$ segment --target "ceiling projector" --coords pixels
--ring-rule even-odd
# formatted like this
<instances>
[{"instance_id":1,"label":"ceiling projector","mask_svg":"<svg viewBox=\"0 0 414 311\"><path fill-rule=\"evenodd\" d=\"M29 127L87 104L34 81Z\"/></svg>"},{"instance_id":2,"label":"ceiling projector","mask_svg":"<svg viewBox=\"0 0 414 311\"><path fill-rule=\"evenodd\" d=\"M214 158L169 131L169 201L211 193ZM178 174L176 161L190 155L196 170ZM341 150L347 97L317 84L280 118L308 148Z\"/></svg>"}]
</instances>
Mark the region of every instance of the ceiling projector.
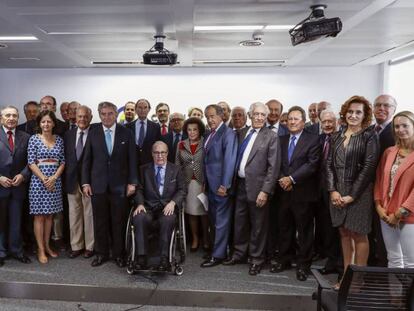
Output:
<instances>
[{"instance_id":1,"label":"ceiling projector","mask_svg":"<svg viewBox=\"0 0 414 311\"><path fill-rule=\"evenodd\" d=\"M177 54L173 53L168 50L164 48L164 39L167 38L163 35L155 35L154 37L156 42L152 48L143 54L143 63L150 65L173 65L177 63Z\"/></svg>"},{"instance_id":2,"label":"ceiling projector","mask_svg":"<svg viewBox=\"0 0 414 311\"><path fill-rule=\"evenodd\" d=\"M323 4L316 5L312 5L310 8L312 11L310 15L305 19L299 23L293 28L288 31L291 37L291 41L293 46L318 39L322 37L335 37L342 29L342 23L339 17L331 18L325 18L324 13L324 9L328 6Z\"/></svg>"}]
</instances>

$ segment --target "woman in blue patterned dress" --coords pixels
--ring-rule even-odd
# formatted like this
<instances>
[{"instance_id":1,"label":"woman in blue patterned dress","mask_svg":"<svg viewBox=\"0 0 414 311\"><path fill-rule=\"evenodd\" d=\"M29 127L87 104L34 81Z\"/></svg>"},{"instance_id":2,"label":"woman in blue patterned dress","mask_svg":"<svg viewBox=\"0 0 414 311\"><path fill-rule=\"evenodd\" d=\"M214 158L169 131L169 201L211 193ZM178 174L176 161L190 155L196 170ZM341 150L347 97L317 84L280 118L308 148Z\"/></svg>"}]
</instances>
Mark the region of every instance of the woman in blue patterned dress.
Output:
<instances>
[{"instance_id":1,"label":"woman in blue patterned dress","mask_svg":"<svg viewBox=\"0 0 414 311\"><path fill-rule=\"evenodd\" d=\"M48 263L47 255L57 258L58 254L50 248L49 242L53 220L53 214L63 211L62 198L62 188L61 175L64 169L64 148L63 141L59 136L52 134L56 123L56 118L54 113L50 111L42 111L37 118L37 125L39 129L39 134L31 136L28 146L28 163L32 173L29 190L30 214L34 215L34 231L38 247L37 255L40 263Z\"/></svg>"}]
</instances>

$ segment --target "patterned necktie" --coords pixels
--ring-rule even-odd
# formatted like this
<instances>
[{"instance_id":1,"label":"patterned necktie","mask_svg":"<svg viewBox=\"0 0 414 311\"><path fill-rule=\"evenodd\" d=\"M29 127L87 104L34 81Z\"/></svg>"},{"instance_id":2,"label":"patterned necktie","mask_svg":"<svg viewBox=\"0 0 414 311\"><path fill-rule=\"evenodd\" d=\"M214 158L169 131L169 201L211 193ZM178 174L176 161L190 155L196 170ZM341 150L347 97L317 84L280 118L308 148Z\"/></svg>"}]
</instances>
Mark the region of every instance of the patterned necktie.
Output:
<instances>
[{"instance_id":1,"label":"patterned necktie","mask_svg":"<svg viewBox=\"0 0 414 311\"><path fill-rule=\"evenodd\" d=\"M111 131L110 129L106 129L105 132L105 140L109 156L110 154L111 156L112 150L112 140Z\"/></svg>"},{"instance_id":2,"label":"patterned necktie","mask_svg":"<svg viewBox=\"0 0 414 311\"><path fill-rule=\"evenodd\" d=\"M173 149L174 155L181 137L181 134L179 133L175 133L175 135L173 143Z\"/></svg>"},{"instance_id":3,"label":"patterned necktie","mask_svg":"<svg viewBox=\"0 0 414 311\"><path fill-rule=\"evenodd\" d=\"M379 134L382 128L381 125L377 124L375 127L376 134L377 132Z\"/></svg>"},{"instance_id":4,"label":"patterned necktie","mask_svg":"<svg viewBox=\"0 0 414 311\"><path fill-rule=\"evenodd\" d=\"M249 142L250 141L253 134L254 132L255 134L255 129L251 129L249 133L245 139L243 141L238 152L237 160L236 164L236 168L239 169L240 164L243 157L243 155L246 149Z\"/></svg>"},{"instance_id":5,"label":"patterned necktie","mask_svg":"<svg viewBox=\"0 0 414 311\"><path fill-rule=\"evenodd\" d=\"M326 135L323 149L323 157L325 161L328 157L330 146L330 139L331 139L330 135Z\"/></svg>"},{"instance_id":6,"label":"patterned necktie","mask_svg":"<svg viewBox=\"0 0 414 311\"><path fill-rule=\"evenodd\" d=\"M145 133L145 126L144 121L141 120L140 123L141 125L139 133L138 142L138 146L141 147L142 147L144 141Z\"/></svg>"},{"instance_id":7,"label":"patterned necktie","mask_svg":"<svg viewBox=\"0 0 414 311\"><path fill-rule=\"evenodd\" d=\"M156 178L156 182L158 190L159 190L161 185L162 185L161 174L162 166L157 166L157 172L155 178Z\"/></svg>"},{"instance_id":8,"label":"patterned necktie","mask_svg":"<svg viewBox=\"0 0 414 311\"><path fill-rule=\"evenodd\" d=\"M13 136L13 132L11 131L9 131L7 132L8 136L8 141L10 149L13 153L14 150L14 145Z\"/></svg>"},{"instance_id":9,"label":"patterned necktie","mask_svg":"<svg viewBox=\"0 0 414 311\"><path fill-rule=\"evenodd\" d=\"M161 131L161 135L166 135L167 133L166 125L164 124L163 123Z\"/></svg>"},{"instance_id":10,"label":"patterned necktie","mask_svg":"<svg viewBox=\"0 0 414 311\"><path fill-rule=\"evenodd\" d=\"M82 131L81 130L78 141L76 145L76 155L78 161L81 157L83 150L83 142L84 132Z\"/></svg>"},{"instance_id":11,"label":"patterned necktie","mask_svg":"<svg viewBox=\"0 0 414 311\"><path fill-rule=\"evenodd\" d=\"M290 164L291 160L295 147L295 144L296 136L292 136L291 141L288 148L288 158Z\"/></svg>"},{"instance_id":12,"label":"patterned necktie","mask_svg":"<svg viewBox=\"0 0 414 311\"><path fill-rule=\"evenodd\" d=\"M216 132L216 130L212 130L209 136L205 145L205 149L208 149L211 144L212 141Z\"/></svg>"}]
</instances>

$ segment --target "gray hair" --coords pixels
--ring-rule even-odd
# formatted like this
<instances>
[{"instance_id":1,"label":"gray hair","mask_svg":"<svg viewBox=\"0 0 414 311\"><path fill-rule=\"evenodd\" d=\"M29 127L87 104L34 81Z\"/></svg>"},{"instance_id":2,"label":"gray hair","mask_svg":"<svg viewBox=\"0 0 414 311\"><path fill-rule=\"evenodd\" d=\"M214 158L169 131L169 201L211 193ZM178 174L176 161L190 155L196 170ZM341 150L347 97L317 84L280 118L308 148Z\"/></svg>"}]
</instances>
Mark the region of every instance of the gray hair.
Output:
<instances>
[{"instance_id":1,"label":"gray hair","mask_svg":"<svg viewBox=\"0 0 414 311\"><path fill-rule=\"evenodd\" d=\"M81 110L85 110L91 117L92 115L92 111L88 106L84 105L81 105L77 107L77 111Z\"/></svg>"},{"instance_id":2,"label":"gray hair","mask_svg":"<svg viewBox=\"0 0 414 311\"><path fill-rule=\"evenodd\" d=\"M323 117L328 114L332 115L335 120L337 118L334 111L333 111L329 109L324 109L326 110L321 111L320 115L320 119L322 122Z\"/></svg>"},{"instance_id":3,"label":"gray hair","mask_svg":"<svg viewBox=\"0 0 414 311\"><path fill-rule=\"evenodd\" d=\"M261 107L265 109L266 117L267 117L270 112L268 106L260 102L256 102L250 105L248 115L249 113L250 118L252 118L253 113L256 108Z\"/></svg>"},{"instance_id":4,"label":"gray hair","mask_svg":"<svg viewBox=\"0 0 414 311\"><path fill-rule=\"evenodd\" d=\"M245 118L246 116L247 118L247 113L245 108L240 106L236 106L235 108L234 106L231 112L231 117L236 110L241 110Z\"/></svg>"},{"instance_id":5,"label":"gray hair","mask_svg":"<svg viewBox=\"0 0 414 311\"><path fill-rule=\"evenodd\" d=\"M16 110L16 111L19 116L19 112L18 108L12 105L7 105L9 106L1 107L0 112L0 116L2 115L4 110L7 109L12 109Z\"/></svg>"},{"instance_id":6,"label":"gray hair","mask_svg":"<svg viewBox=\"0 0 414 311\"><path fill-rule=\"evenodd\" d=\"M168 146L165 142L161 141L156 141L152 146L151 152L152 151L154 150L156 146L160 145L165 146L165 147L168 153Z\"/></svg>"},{"instance_id":7,"label":"gray hair","mask_svg":"<svg viewBox=\"0 0 414 311\"><path fill-rule=\"evenodd\" d=\"M114 113L118 114L117 110L117 106L114 104L110 102L105 101L100 103L99 102L98 108L98 112L101 113L101 110L104 108L111 108L116 112Z\"/></svg>"}]
</instances>

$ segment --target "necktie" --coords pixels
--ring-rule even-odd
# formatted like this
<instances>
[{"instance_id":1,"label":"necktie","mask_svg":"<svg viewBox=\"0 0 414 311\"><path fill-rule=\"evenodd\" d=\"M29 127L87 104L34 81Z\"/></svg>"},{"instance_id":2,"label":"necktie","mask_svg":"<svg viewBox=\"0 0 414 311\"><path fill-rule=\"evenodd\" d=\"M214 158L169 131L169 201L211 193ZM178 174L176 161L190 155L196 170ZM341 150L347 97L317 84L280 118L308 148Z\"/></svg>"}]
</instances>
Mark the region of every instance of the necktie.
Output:
<instances>
[{"instance_id":1,"label":"necktie","mask_svg":"<svg viewBox=\"0 0 414 311\"><path fill-rule=\"evenodd\" d=\"M176 132L173 143L173 150L175 155L175 153L177 147L178 142L179 144L181 134L177 133Z\"/></svg>"},{"instance_id":2,"label":"necktie","mask_svg":"<svg viewBox=\"0 0 414 311\"><path fill-rule=\"evenodd\" d=\"M8 141L10 149L13 153L14 150L14 145L13 136L13 132L11 131L9 131L7 132L8 136Z\"/></svg>"},{"instance_id":3,"label":"necktie","mask_svg":"<svg viewBox=\"0 0 414 311\"><path fill-rule=\"evenodd\" d=\"M81 157L83 149L83 142L84 132L82 131L81 130L78 141L76 145L76 155L78 161Z\"/></svg>"},{"instance_id":4,"label":"necktie","mask_svg":"<svg viewBox=\"0 0 414 311\"><path fill-rule=\"evenodd\" d=\"M276 127L273 125L269 125L268 128L272 130L273 129Z\"/></svg>"},{"instance_id":5,"label":"necktie","mask_svg":"<svg viewBox=\"0 0 414 311\"><path fill-rule=\"evenodd\" d=\"M291 160L295 147L295 144L296 136L292 136L291 141L288 148L288 158L290 164Z\"/></svg>"},{"instance_id":6,"label":"necktie","mask_svg":"<svg viewBox=\"0 0 414 311\"><path fill-rule=\"evenodd\" d=\"M323 149L323 157L325 161L328 157L330 146L330 135L326 135Z\"/></svg>"},{"instance_id":7,"label":"necktie","mask_svg":"<svg viewBox=\"0 0 414 311\"><path fill-rule=\"evenodd\" d=\"M244 153L250 140L252 136L255 131L255 129L251 129L249 133L245 139L243 141L238 152L238 155L236 165L237 163L236 168L238 169L240 165Z\"/></svg>"},{"instance_id":8,"label":"necktie","mask_svg":"<svg viewBox=\"0 0 414 311\"><path fill-rule=\"evenodd\" d=\"M160 189L161 184L162 186L161 174L162 166L157 166L156 180L157 188Z\"/></svg>"},{"instance_id":9,"label":"necktie","mask_svg":"<svg viewBox=\"0 0 414 311\"><path fill-rule=\"evenodd\" d=\"M205 145L205 149L208 149L211 143L216 132L215 130L212 130Z\"/></svg>"},{"instance_id":10,"label":"necktie","mask_svg":"<svg viewBox=\"0 0 414 311\"><path fill-rule=\"evenodd\" d=\"M380 125L378 123L375 127L375 131L379 134L379 133L381 130L382 129Z\"/></svg>"},{"instance_id":11,"label":"necktie","mask_svg":"<svg viewBox=\"0 0 414 311\"><path fill-rule=\"evenodd\" d=\"M141 126L140 128L138 140L138 146L141 147L142 147L144 140L145 134L145 130L144 121L140 121Z\"/></svg>"},{"instance_id":12,"label":"necktie","mask_svg":"<svg viewBox=\"0 0 414 311\"><path fill-rule=\"evenodd\" d=\"M166 135L167 133L166 125L164 124L163 123L161 131L161 135Z\"/></svg>"},{"instance_id":13,"label":"necktie","mask_svg":"<svg viewBox=\"0 0 414 311\"><path fill-rule=\"evenodd\" d=\"M112 142L111 131L110 129L106 129L105 132L105 140L109 156L110 154L111 156L112 150Z\"/></svg>"}]
</instances>

